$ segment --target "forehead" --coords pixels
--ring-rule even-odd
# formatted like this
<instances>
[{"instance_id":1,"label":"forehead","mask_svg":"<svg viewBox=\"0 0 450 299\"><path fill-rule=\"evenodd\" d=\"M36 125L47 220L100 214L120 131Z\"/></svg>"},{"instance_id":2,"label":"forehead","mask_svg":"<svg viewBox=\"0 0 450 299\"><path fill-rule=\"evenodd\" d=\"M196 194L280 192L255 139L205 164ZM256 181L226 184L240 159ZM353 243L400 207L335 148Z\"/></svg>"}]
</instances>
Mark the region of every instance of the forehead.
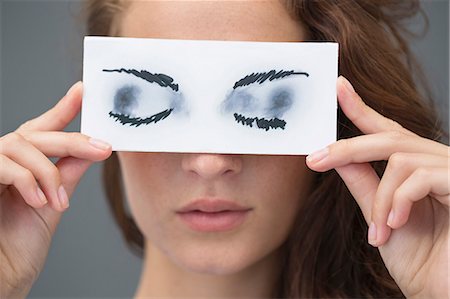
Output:
<instances>
[{"instance_id":1,"label":"forehead","mask_svg":"<svg viewBox=\"0 0 450 299\"><path fill-rule=\"evenodd\" d=\"M123 15L120 30L121 36L132 37L145 37L177 39L196 39L262 41L301 41L306 39L302 24L291 15L281 1L277 0L255 1L256 0L230 1L177 1L155 0L153 1L136 1L131 3Z\"/></svg>"}]
</instances>

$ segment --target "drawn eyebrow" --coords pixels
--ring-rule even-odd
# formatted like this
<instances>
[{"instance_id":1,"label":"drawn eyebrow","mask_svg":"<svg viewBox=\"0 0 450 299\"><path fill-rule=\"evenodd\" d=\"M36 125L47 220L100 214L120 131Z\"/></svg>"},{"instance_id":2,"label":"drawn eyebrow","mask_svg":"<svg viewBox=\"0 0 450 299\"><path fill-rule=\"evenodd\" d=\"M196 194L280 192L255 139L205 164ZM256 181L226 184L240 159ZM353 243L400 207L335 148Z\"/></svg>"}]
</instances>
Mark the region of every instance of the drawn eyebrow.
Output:
<instances>
[{"instance_id":1,"label":"drawn eyebrow","mask_svg":"<svg viewBox=\"0 0 450 299\"><path fill-rule=\"evenodd\" d=\"M271 70L267 72L257 73L253 73L244 77L236 82L235 83L233 87L233 89L235 89L242 86L246 86L255 83L263 84L266 80L272 81L277 79L281 79L292 75L303 75L307 77L309 77L309 73L305 72L296 72L292 70L288 71L281 70L277 72L275 70Z\"/></svg>"},{"instance_id":2,"label":"drawn eyebrow","mask_svg":"<svg viewBox=\"0 0 450 299\"><path fill-rule=\"evenodd\" d=\"M101 71L108 72L116 72L120 73L123 72L129 74L131 74L135 76L143 79L151 83L156 83L160 85L162 87L169 87L177 93L179 89L178 84L174 83L174 79L171 77L165 74L160 73L158 74L154 74L144 70L139 71L135 69L126 69L123 68L119 69L104 69Z\"/></svg>"}]
</instances>

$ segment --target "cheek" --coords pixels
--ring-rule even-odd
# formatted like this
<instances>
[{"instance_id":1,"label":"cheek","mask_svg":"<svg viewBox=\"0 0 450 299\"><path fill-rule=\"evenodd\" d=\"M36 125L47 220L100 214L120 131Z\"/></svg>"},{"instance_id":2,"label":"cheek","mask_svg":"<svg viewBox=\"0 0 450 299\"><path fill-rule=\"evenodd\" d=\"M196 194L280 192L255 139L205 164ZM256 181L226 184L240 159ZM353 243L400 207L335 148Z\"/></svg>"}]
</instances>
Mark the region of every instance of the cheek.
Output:
<instances>
[{"instance_id":1,"label":"cheek","mask_svg":"<svg viewBox=\"0 0 450 299\"><path fill-rule=\"evenodd\" d=\"M279 205L285 207L287 207L300 202L300 199L308 195L310 186L314 175L305 164L305 158L298 156L293 157L287 156L274 156L270 157L261 157L261 161L255 161L256 167L255 171L258 175L255 180L261 189L261 193L266 194L265 199L267 205Z\"/></svg>"},{"instance_id":2,"label":"cheek","mask_svg":"<svg viewBox=\"0 0 450 299\"><path fill-rule=\"evenodd\" d=\"M158 189L163 187L160 184L165 182L160 178L165 176L164 172L167 168L165 165L167 160L157 154L149 153L119 153L119 160L124 182L129 196L129 200L133 201L139 199L142 201L147 196L151 194L159 194Z\"/></svg>"},{"instance_id":3,"label":"cheek","mask_svg":"<svg viewBox=\"0 0 450 299\"><path fill-rule=\"evenodd\" d=\"M168 207L172 196L170 192L168 176L169 178L173 168L172 164L174 159L169 154L155 153L128 153L123 152L118 154L126 193L127 199L132 215L141 231L145 233L154 230L161 230L161 225L165 223L164 218L167 214Z\"/></svg>"},{"instance_id":4,"label":"cheek","mask_svg":"<svg viewBox=\"0 0 450 299\"><path fill-rule=\"evenodd\" d=\"M289 157L282 156L278 157L273 157L269 160L264 162L259 162L260 168L257 173L260 174L258 182L259 188L254 190L258 190L259 198L253 199L260 202L260 219L264 219L261 223L265 230L273 232L283 238L287 236L296 217L298 211L303 201L307 199L314 176L313 172L309 170L305 164L303 157Z\"/></svg>"}]
</instances>

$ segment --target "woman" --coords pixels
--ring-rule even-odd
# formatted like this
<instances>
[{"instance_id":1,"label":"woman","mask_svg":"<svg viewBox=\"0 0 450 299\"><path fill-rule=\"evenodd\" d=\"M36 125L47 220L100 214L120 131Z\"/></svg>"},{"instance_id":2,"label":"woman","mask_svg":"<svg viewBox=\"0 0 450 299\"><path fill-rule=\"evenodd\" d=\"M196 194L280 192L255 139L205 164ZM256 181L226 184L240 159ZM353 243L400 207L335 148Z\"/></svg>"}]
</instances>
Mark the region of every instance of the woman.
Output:
<instances>
[{"instance_id":1,"label":"woman","mask_svg":"<svg viewBox=\"0 0 450 299\"><path fill-rule=\"evenodd\" d=\"M269 41L333 40L340 43L340 74L337 86L339 107L339 141L309 156L275 156L117 152L105 163L105 184L113 213L128 243L144 255L144 267L135 297L403 297L442 298L448 296L448 227L449 223L448 146L437 142L441 133L429 103L412 80L413 63L398 21L417 11L416 2L381 1L227 1L197 2L96 0L87 4L89 34L137 37ZM60 132L79 112L83 86L77 82L54 108L21 126L14 132L2 137L0 157L4 166L0 170L2 223L1 227L2 297L25 297L42 268L52 236L80 177L93 161L106 160L112 153L108 144L77 133ZM233 229L212 234L191 230L180 221L177 214L196 199L202 199L201 208L215 206L224 198L249 211L245 221ZM124 211L124 193L128 201L132 216ZM48 160L49 156L62 157L55 166ZM119 186L122 178L125 186L123 193Z\"/></svg>"}]
</instances>

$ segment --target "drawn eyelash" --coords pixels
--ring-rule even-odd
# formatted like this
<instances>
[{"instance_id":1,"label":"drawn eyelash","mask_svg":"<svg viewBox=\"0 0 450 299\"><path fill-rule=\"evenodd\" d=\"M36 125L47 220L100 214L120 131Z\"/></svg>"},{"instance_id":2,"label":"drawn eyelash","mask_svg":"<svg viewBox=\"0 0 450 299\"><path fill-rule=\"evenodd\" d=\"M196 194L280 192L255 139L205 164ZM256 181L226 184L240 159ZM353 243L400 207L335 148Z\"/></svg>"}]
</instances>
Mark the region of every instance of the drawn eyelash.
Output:
<instances>
[{"instance_id":1,"label":"drawn eyelash","mask_svg":"<svg viewBox=\"0 0 450 299\"><path fill-rule=\"evenodd\" d=\"M234 117L236 122L248 126L253 127L254 122L255 123L257 128L266 130L267 131L270 129L275 129L280 128L284 130L286 125L286 121L283 120L276 117L268 120L269 119L254 117L248 117L241 115L243 114L234 113Z\"/></svg>"},{"instance_id":2,"label":"drawn eyelash","mask_svg":"<svg viewBox=\"0 0 450 299\"><path fill-rule=\"evenodd\" d=\"M115 113L112 111L109 112L109 116L115 119L115 121L119 121L120 123L124 125L126 124L130 124L130 126L135 126L137 127L143 124L147 125L151 123L156 123L166 118L172 113L173 109L174 108L170 108L146 118L136 117L131 117L127 115L120 113Z\"/></svg>"}]
</instances>

